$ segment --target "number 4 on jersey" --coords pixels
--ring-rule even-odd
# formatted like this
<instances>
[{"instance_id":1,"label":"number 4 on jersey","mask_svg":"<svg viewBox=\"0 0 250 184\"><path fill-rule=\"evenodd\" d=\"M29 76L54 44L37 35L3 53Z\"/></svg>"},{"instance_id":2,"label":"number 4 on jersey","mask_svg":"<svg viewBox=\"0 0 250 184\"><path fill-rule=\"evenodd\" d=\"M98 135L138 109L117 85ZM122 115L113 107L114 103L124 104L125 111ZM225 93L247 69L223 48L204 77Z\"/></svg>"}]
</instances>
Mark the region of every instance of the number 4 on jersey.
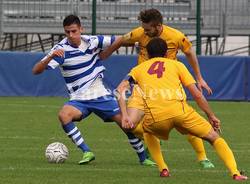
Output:
<instances>
[{"instance_id":1,"label":"number 4 on jersey","mask_svg":"<svg viewBox=\"0 0 250 184\"><path fill-rule=\"evenodd\" d=\"M149 73L147 74L154 75L152 74L157 74L157 78L161 78L163 74L163 73L165 70L164 66L164 62L158 61L157 61L153 63L150 67L147 72Z\"/></svg>"}]
</instances>

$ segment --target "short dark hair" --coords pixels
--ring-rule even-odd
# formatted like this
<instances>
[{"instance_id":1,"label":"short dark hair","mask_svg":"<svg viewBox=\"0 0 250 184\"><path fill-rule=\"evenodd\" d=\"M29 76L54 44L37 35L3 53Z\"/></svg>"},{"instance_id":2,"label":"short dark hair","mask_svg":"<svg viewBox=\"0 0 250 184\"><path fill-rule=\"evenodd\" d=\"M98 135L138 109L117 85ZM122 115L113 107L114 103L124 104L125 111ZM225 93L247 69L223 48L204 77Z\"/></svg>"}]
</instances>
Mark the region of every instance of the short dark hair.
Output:
<instances>
[{"instance_id":1,"label":"short dark hair","mask_svg":"<svg viewBox=\"0 0 250 184\"><path fill-rule=\"evenodd\" d=\"M75 15L71 14L71 15L66 16L63 21L63 27L72 25L73 24L78 24L76 25L81 26L81 23L79 17Z\"/></svg>"},{"instance_id":2,"label":"short dark hair","mask_svg":"<svg viewBox=\"0 0 250 184\"><path fill-rule=\"evenodd\" d=\"M166 54L168 48L167 45L166 41L165 41L162 39L158 37L154 37L156 38L151 39L147 45L146 47L148 54L149 58L160 57L164 57Z\"/></svg>"},{"instance_id":3,"label":"short dark hair","mask_svg":"<svg viewBox=\"0 0 250 184\"><path fill-rule=\"evenodd\" d=\"M156 9L152 8L153 9L149 9L143 10L141 11L138 17L138 20L142 21L144 23L148 23L152 22L156 25L164 23L163 22L163 18L161 13Z\"/></svg>"}]
</instances>

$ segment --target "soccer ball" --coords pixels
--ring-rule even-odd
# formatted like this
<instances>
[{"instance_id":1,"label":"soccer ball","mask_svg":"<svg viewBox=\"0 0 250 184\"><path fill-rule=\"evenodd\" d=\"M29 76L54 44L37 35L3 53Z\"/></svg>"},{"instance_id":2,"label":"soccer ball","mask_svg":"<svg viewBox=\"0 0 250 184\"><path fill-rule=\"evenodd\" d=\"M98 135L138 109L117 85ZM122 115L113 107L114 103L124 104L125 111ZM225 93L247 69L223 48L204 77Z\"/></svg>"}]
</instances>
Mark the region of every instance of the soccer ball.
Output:
<instances>
[{"instance_id":1,"label":"soccer ball","mask_svg":"<svg viewBox=\"0 0 250 184\"><path fill-rule=\"evenodd\" d=\"M46 149L45 153L45 157L46 157L49 163L62 163L68 158L69 152L67 147L63 144L59 142L55 142L50 144L49 144Z\"/></svg>"}]
</instances>

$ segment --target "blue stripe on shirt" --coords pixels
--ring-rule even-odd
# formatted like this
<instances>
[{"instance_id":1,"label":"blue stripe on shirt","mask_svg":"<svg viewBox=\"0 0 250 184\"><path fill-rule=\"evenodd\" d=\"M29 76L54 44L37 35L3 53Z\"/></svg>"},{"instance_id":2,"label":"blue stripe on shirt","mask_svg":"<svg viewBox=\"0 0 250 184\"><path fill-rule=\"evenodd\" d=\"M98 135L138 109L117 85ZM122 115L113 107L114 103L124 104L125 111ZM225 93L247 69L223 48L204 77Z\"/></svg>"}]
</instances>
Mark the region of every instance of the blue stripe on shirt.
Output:
<instances>
[{"instance_id":1,"label":"blue stripe on shirt","mask_svg":"<svg viewBox=\"0 0 250 184\"><path fill-rule=\"evenodd\" d=\"M101 63L102 62L98 62L101 60L98 60L90 69L80 74L69 77L64 77L66 83L71 83L90 74L98 67L103 66Z\"/></svg>"},{"instance_id":2,"label":"blue stripe on shirt","mask_svg":"<svg viewBox=\"0 0 250 184\"><path fill-rule=\"evenodd\" d=\"M85 67L86 67L92 64L96 57L97 55L98 57L98 53L94 55L91 59L92 60L86 61L88 62L78 64L76 65L66 66L62 66L63 68L63 70L72 70L79 69ZM99 60L98 58L96 62L100 61Z\"/></svg>"},{"instance_id":3,"label":"blue stripe on shirt","mask_svg":"<svg viewBox=\"0 0 250 184\"><path fill-rule=\"evenodd\" d=\"M51 66L47 65L46 68L46 70L52 70L53 68Z\"/></svg>"},{"instance_id":4,"label":"blue stripe on shirt","mask_svg":"<svg viewBox=\"0 0 250 184\"><path fill-rule=\"evenodd\" d=\"M54 60L61 65L64 63L64 58L56 56L57 57L53 57Z\"/></svg>"},{"instance_id":5,"label":"blue stripe on shirt","mask_svg":"<svg viewBox=\"0 0 250 184\"><path fill-rule=\"evenodd\" d=\"M65 51L65 55L64 53L65 57L65 59L67 59L80 56L84 55L84 53L83 52L79 50L80 51L77 50L75 51Z\"/></svg>"},{"instance_id":6,"label":"blue stripe on shirt","mask_svg":"<svg viewBox=\"0 0 250 184\"><path fill-rule=\"evenodd\" d=\"M101 48L102 50L103 44L104 36L100 35L97 36L98 40L98 48Z\"/></svg>"},{"instance_id":7,"label":"blue stripe on shirt","mask_svg":"<svg viewBox=\"0 0 250 184\"><path fill-rule=\"evenodd\" d=\"M111 45L115 40L115 36L113 34L111 37Z\"/></svg>"},{"instance_id":8,"label":"blue stripe on shirt","mask_svg":"<svg viewBox=\"0 0 250 184\"><path fill-rule=\"evenodd\" d=\"M66 51L65 54L65 59L69 59L74 57L83 56L87 54L93 54L96 50L96 48L90 49L88 48L83 52L79 50L73 51Z\"/></svg>"},{"instance_id":9,"label":"blue stripe on shirt","mask_svg":"<svg viewBox=\"0 0 250 184\"><path fill-rule=\"evenodd\" d=\"M72 88L74 92L81 88L86 84L92 80L94 80L98 77L100 73L102 73L103 72L99 72L99 73L97 73L96 77L89 80L85 82L84 82L81 84L77 86L72 87Z\"/></svg>"}]
</instances>

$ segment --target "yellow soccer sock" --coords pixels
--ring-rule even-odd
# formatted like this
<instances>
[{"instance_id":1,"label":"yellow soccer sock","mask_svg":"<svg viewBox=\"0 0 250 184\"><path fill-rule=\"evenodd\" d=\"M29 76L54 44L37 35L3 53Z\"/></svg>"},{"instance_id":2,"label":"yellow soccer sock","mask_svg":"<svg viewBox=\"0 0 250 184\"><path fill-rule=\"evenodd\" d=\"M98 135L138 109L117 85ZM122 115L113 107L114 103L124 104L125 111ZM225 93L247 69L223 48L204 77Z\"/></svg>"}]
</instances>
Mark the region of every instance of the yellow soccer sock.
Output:
<instances>
[{"instance_id":1,"label":"yellow soccer sock","mask_svg":"<svg viewBox=\"0 0 250 184\"><path fill-rule=\"evenodd\" d=\"M223 138L219 138L214 141L213 146L219 156L223 161L226 166L230 172L232 176L235 174L240 175L240 172L238 171L236 162L233 154L231 150Z\"/></svg>"},{"instance_id":2,"label":"yellow soccer sock","mask_svg":"<svg viewBox=\"0 0 250 184\"><path fill-rule=\"evenodd\" d=\"M205 160L207 158L206 155L205 149L204 146L203 141L202 139L195 136L189 134L188 137L187 135L188 140L192 146L196 153L198 161Z\"/></svg>"},{"instance_id":3,"label":"yellow soccer sock","mask_svg":"<svg viewBox=\"0 0 250 184\"><path fill-rule=\"evenodd\" d=\"M154 136L154 135L146 133L144 133L144 140L148 147L149 151L151 155L151 156L158 166L158 168L160 172L164 169L168 169L168 167L163 158L163 156L161 150L159 139Z\"/></svg>"},{"instance_id":4,"label":"yellow soccer sock","mask_svg":"<svg viewBox=\"0 0 250 184\"><path fill-rule=\"evenodd\" d=\"M141 121L132 131L132 132L134 135L142 140L144 139L143 134L144 130L143 129Z\"/></svg>"}]
</instances>

